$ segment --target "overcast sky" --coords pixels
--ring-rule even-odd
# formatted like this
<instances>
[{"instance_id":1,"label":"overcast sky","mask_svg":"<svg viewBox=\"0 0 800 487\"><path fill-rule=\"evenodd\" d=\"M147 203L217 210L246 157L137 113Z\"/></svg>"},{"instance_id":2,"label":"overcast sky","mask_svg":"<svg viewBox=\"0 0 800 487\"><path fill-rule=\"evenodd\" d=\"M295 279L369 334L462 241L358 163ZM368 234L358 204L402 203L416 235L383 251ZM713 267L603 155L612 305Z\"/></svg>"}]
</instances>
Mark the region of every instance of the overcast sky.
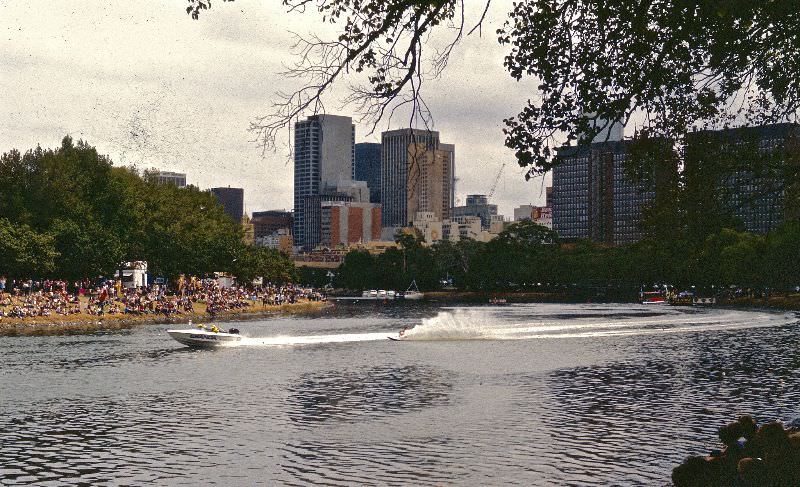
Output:
<instances>
[{"instance_id":1,"label":"overcast sky","mask_svg":"<svg viewBox=\"0 0 800 487\"><path fill-rule=\"evenodd\" d=\"M225 186L244 187L247 212L292 207L292 166L283 150L263 156L246 129L255 116L268 113L276 92L296 89L297 81L279 75L291 60L292 32L331 32L316 13L286 14L278 0L237 0L233 3L216 2L195 22L185 12L186 1L0 0L0 110L0 151L57 146L65 133L88 141L102 153L110 155L115 164L186 172L188 182L203 188ZM544 202L541 178L526 182L510 151L503 146L502 119L516 114L527 99L536 97L532 80L516 83L501 66L505 49L497 44L494 32L503 22L511 2L493 2L493 10L483 30L484 37L471 36L459 46L443 77L426 85L426 95L443 141L456 145L457 198L463 201L466 194L488 192L503 162L507 162L493 199L508 218L516 205ZM338 90L327 103L328 112L352 116L352 109L337 110L344 91ZM368 126L356 125L356 142L379 141L379 133L367 136ZM278 144L285 145L290 134L284 132ZM390 128L400 128L403 122L396 119Z\"/></svg>"}]
</instances>

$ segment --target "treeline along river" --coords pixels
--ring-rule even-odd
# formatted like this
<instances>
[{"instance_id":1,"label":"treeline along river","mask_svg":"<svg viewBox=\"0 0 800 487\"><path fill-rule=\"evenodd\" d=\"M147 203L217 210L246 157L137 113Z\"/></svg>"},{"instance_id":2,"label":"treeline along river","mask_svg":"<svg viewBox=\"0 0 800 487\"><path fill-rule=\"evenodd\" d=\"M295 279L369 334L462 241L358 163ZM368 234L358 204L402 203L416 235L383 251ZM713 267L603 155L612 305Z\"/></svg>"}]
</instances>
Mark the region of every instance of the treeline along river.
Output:
<instances>
[{"instance_id":1,"label":"treeline along river","mask_svg":"<svg viewBox=\"0 0 800 487\"><path fill-rule=\"evenodd\" d=\"M236 324L247 337L241 347L194 352L170 340L163 326L149 326L98 334L0 338L0 477L2 484L307 485L487 485L666 485L672 468L686 456L714 449L715 430L741 413L752 413L759 421L800 417L800 326L794 314L737 310L607 305L540 304L443 308L409 304L337 306L320 317L292 317ZM406 326L408 339L397 343L386 339Z\"/></svg>"}]
</instances>

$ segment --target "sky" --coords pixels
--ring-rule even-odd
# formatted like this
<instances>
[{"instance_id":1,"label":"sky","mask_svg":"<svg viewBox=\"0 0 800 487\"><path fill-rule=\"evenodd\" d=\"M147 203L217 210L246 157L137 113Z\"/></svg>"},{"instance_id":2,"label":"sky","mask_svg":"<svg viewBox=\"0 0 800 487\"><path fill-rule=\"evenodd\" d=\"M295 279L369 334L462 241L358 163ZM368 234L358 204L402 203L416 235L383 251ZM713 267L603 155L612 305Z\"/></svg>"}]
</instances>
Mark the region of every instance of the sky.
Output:
<instances>
[{"instance_id":1,"label":"sky","mask_svg":"<svg viewBox=\"0 0 800 487\"><path fill-rule=\"evenodd\" d=\"M195 22L185 13L185 0L102 1L98 0L0 0L0 151L58 146L64 135L86 140L116 164L185 172L189 183L204 189L219 186L244 187L246 212L292 207L292 161L287 158L288 130L279 135L277 151L264 154L247 128L256 116L268 114L279 93L297 89L299 81L281 75L294 58L290 48L295 34L313 34L330 37L336 32L315 12L287 13L279 0L237 0L231 4L218 1ZM502 120L517 113L536 94L534 80L513 81L501 64L507 49L497 43L494 32L505 20L511 2L494 2L483 29L484 36L470 35L457 48L441 78L426 82L424 95L431 108L442 141L456 145L456 199L463 204L466 194L488 194L504 162L493 201L507 218L513 217L513 208L522 204L544 204L542 177L527 182L511 151L503 147ZM370 127L356 122L356 142L380 142L380 130L402 128L405 120L382 121L376 133L368 134ZM346 93L346 80L325 99L329 113L352 116L355 108L341 105ZM443 44L445 35L430 40L431 49ZM475 19L479 11L468 10L467 17ZM469 9L479 9L478 2L468 2Z\"/></svg>"}]
</instances>

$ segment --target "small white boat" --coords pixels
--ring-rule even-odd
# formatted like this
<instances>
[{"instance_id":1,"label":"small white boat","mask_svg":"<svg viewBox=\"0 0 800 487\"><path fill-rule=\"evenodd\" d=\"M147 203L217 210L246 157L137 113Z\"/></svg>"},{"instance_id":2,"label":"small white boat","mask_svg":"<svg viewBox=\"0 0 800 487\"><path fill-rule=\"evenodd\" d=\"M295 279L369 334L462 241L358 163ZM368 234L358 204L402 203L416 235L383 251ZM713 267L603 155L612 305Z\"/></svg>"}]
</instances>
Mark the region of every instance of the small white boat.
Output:
<instances>
[{"instance_id":1,"label":"small white boat","mask_svg":"<svg viewBox=\"0 0 800 487\"><path fill-rule=\"evenodd\" d=\"M239 345L242 339L241 335L239 335L238 330L232 329L230 333L219 331L218 332L202 329L190 329L188 330L167 330L167 333L174 339L180 343L195 348L212 348Z\"/></svg>"},{"instance_id":2,"label":"small white boat","mask_svg":"<svg viewBox=\"0 0 800 487\"><path fill-rule=\"evenodd\" d=\"M423 293L419 291L415 280L412 280L412 282L408 288L403 294L404 299L411 300L418 300L423 298Z\"/></svg>"}]
</instances>

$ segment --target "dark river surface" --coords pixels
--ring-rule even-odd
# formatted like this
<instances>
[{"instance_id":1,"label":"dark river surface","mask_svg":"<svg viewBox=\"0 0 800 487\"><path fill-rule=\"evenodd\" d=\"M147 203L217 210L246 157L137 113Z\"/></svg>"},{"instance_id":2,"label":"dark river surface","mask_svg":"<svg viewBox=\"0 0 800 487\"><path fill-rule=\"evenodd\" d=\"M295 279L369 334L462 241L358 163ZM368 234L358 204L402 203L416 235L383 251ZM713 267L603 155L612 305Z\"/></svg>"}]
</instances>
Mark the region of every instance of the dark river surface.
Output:
<instances>
[{"instance_id":1,"label":"dark river surface","mask_svg":"<svg viewBox=\"0 0 800 487\"><path fill-rule=\"evenodd\" d=\"M247 337L240 347L195 352L173 341L159 325L98 334L39 337L0 337L0 483L38 485L507 485L668 485L671 469L689 454L702 454L716 447L716 428L746 412L762 421L800 417L800 322L794 313L615 305L565 305L545 304L463 307L394 304L390 305L339 305L320 316L282 318L236 324ZM407 325L408 340L395 342L385 339Z\"/></svg>"}]
</instances>

